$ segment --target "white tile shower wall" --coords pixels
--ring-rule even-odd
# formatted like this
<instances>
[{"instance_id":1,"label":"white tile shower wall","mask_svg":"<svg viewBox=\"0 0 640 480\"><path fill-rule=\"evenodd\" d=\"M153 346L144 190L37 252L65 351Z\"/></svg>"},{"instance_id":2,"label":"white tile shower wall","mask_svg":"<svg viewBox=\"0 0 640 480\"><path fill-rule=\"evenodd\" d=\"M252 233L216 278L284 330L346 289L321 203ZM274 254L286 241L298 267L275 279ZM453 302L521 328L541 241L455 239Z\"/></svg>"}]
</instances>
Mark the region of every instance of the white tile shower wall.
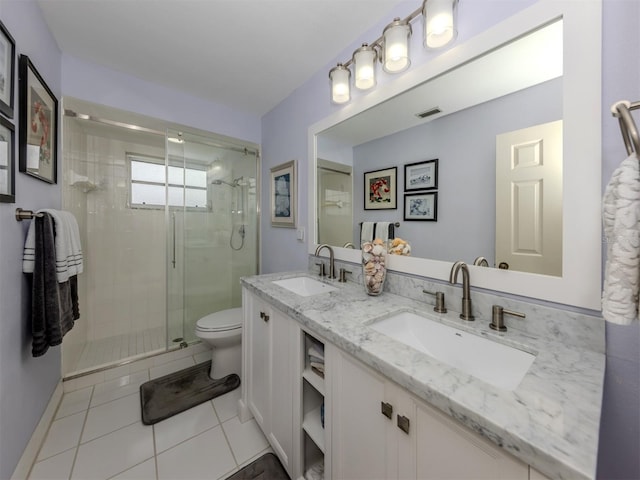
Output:
<instances>
[{"instance_id":1,"label":"white tile shower wall","mask_svg":"<svg viewBox=\"0 0 640 480\"><path fill-rule=\"evenodd\" d=\"M85 271L79 279L81 318L65 345L65 372L73 371L84 342L108 337L134 333L165 326L165 235L163 210L133 210L127 207L128 193L126 154L129 152L164 157L163 138L144 139L145 143L132 143L87 132L78 122L65 119L66 124L65 139L64 206L75 214L80 226L85 256ZM71 171L78 175L85 176L98 187L93 190L70 185L72 177ZM110 131L104 134L116 137L117 133Z\"/></svg>"}]
</instances>

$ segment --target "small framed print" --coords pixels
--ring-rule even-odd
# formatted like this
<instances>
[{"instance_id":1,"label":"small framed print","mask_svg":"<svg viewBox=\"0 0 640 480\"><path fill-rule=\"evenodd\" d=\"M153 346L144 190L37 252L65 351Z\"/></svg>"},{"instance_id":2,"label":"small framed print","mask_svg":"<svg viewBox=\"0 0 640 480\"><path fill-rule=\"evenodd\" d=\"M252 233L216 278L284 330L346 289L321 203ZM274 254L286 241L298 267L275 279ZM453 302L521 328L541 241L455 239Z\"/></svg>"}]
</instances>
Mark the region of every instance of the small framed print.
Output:
<instances>
[{"instance_id":1,"label":"small framed print","mask_svg":"<svg viewBox=\"0 0 640 480\"><path fill-rule=\"evenodd\" d=\"M438 159L431 160L404 165L404 172L405 192L412 191L437 189L438 185Z\"/></svg>"},{"instance_id":2,"label":"small framed print","mask_svg":"<svg viewBox=\"0 0 640 480\"><path fill-rule=\"evenodd\" d=\"M296 224L296 162L293 160L271 168L271 225L275 227L295 228Z\"/></svg>"},{"instance_id":3,"label":"small framed print","mask_svg":"<svg viewBox=\"0 0 640 480\"><path fill-rule=\"evenodd\" d=\"M55 184L57 180L57 125L58 103L56 98L26 55L21 55L19 61L20 117L19 140L19 165L20 171L48 183Z\"/></svg>"},{"instance_id":4,"label":"small framed print","mask_svg":"<svg viewBox=\"0 0 640 480\"><path fill-rule=\"evenodd\" d=\"M386 169L368 172L364 172L364 210L385 209L397 209L397 167L392 167Z\"/></svg>"},{"instance_id":5,"label":"small framed print","mask_svg":"<svg viewBox=\"0 0 640 480\"><path fill-rule=\"evenodd\" d=\"M0 202L7 203L15 203L15 170L14 125L4 118L0 117Z\"/></svg>"},{"instance_id":6,"label":"small framed print","mask_svg":"<svg viewBox=\"0 0 640 480\"><path fill-rule=\"evenodd\" d=\"M404 221L437 221L437 192L431 192L429 193L420 193L404 194Z\"/></svg>"},{"instance_id":7,"label":"small framed print","mask_svg":"<svg viewBox=\"0 0 640 480\"><path fill-rule=\"evenodd\" d=\"M13 38L2 22L0 22L0 112L8 118L12 119L14 114L14 90L15 68L15 42Z\"/></svg>"}]
</instances>

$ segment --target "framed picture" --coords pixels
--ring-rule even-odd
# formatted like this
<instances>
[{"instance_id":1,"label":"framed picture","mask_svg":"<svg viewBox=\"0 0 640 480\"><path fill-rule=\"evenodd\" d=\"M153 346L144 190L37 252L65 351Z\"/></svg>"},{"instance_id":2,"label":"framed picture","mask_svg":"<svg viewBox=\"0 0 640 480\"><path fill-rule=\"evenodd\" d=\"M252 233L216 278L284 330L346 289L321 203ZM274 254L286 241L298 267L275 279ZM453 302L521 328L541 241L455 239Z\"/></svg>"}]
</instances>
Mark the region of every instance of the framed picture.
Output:
<instances>
[{"instance_id":1,"label":"framed picture","mask_svg":"<svg viewBox=\"0 0 640 480\"><path fill-rule=\"evenodd\" d=\"M11 203L15 203L15 164L14 131L14 126L7 119L0 117L0 202Z\"/></svg>"},{"instance_id":2,"label":"framed picture","mask_svg":"<svg viewBox=\"0 0 640 480\"><path fill-rule=\"evenodd\" d=\"M409 221L415 220L418 221L437 221L437 192L432 192L428 193L420 193L404 194L404 220Z\"/></svg>"},{"instance_id":3,"label":"framed picture","mask_svg":"<svg viewBox=\"0 0 640 480\"><path fill-rule=\"evenodd\" d=\"M20 106L19 151L19 165L20 171L46 182L55 184L57 180L57 115L58 103L55 97L26 55L21 55L19 62L19 97Z\"/></svg>"},{"instance_id":4,"label":"framed picture","mask_svg":"<svg viewBox=\"0 0 640 480\"><path fill-rule=\"evenodd\" d=\"M296 176L296 166L295 159L272 168L270 181L271 187L271 226L278 227L295 228L296 224L296 187L297 183Z\"/></svg>"},{"instance_id":5,"label":"framed picture","mask_svg":"<svg viewBox=\"0 0 640 480\"><path fill-rule=\"evenodd\" d=\"M364 210L385 209L397 209L397 167L392 167L386 169L368 172L364 172Z\"/></svg>"},{"instance_id":6,"label":"framed picture","mask_svg":"<svg viewBox=\"0 0 640 480\"><path fill-rule=\"evenodd\" d=\"M438 185L438 159L436 159L404 165L404 178L405 186L404 191L431 190L436 189Z\"/></svg>"},{"instance_id":7,"label":"framed picture","mask_svg":"<svg viewBox=\"0 0 640 480\"><path fill-rule=\"evenodd\" d=\"M13 118L14 112L14 89L15 67L15 41L1 21L0 24L0 112L8 118Z\"/></svg>"}]
</instances>

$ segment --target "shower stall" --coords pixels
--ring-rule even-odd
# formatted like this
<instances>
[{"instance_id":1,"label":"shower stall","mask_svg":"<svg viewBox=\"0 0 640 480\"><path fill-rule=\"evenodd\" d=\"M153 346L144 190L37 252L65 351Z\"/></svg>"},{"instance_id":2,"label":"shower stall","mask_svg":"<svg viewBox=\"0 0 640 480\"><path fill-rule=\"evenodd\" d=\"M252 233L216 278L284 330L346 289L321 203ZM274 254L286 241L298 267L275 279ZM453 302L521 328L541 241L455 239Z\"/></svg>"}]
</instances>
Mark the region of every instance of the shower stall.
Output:
<instances>
[{"instance_id":1,"label":"shower stall","mask_svg":"<svg viewBox=\"0 0 640 480\"><path fill-rule=\"evenodd\" d=\"M127 363L196 342L195 324L199 318L213 312L241 305L240 277L258 273L258 186L259 158L257 145L216 135L171 126L157 120L72 99L65 99L63 129L63 208L75 214L79 224L85 260L84 273L78 276L81 318L63 341L63 378Z\"/></svg>"}]
</instances>

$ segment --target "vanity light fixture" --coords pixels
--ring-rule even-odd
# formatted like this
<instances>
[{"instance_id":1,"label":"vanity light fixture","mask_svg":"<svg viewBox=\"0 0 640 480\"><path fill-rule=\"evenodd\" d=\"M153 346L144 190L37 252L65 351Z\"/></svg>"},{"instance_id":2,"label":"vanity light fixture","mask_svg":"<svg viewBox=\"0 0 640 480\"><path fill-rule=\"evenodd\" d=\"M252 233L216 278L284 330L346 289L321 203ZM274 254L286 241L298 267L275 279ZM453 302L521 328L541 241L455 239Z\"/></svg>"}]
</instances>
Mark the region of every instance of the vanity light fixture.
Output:
<instances>
[{"instance_id":1,"label":"vanity light fixture","mask_svg":"<svg viewBox=\"0 0 640 480\"><path fill-rule=\"evenodd\" d=\"M412 31L410 23L406 20L402 20L397 16L392 23L386 26L383 32L383 68L386 73L399 73L409 68L410 64L409 51L409 41Z\"/></svg>"},{"instance_id":2,"label":"vanity light fixture","mask_svg":"<svg viewBox=\"0 0 640 480\"><path fill-rule=\"evenodd\" d=\"M338 62L338 65L330 70L329 75L331 82L331 93L332 101L337 104L342 104L348 102L350 99L350 83L351 71L344 65Z\"/></svg>"},{"instance_id":3,"label":"vanity light fixture","mask_svg":"<svg viewBox=\"0 0 640 480\"><path fill-rule=\"evenodd\" d=\"M366 90L376 86L376 79L375 64L378 57L378 54L374 46L370 46L365 42L361 47L356 50L353 55L353 61L355 73L355 79L354 83L355 87L361 90Z\"/></svg>"},{"instance_id":4,"label":"vanity light fixture","mask_svg":"<svg viewBox=\"0 0 640 480\"><path fill-rule=\"evenodd\" d=\"M434 49L444 47L455 39L457 35L455 16L457 10L456 8L458 0L425 0L423 4L424 28L424 47Z\"/></svg>"},{"instance_id":5,"label":"vanity light fixture","mask_svg":"<svg viewBox=\"0 0 640 480\"><path fill-rule=\"evenodd\" d=\"M367 90L373 88L376 84L376 61L380 60L383 66L383 70L388 73L399 73L408 69L411 63L409 55L409 41L412 31L411 22L422 14L424 18L424 46L432 49L444 47L453 41L457 36L456 23L456 7L459 0L424 0L422 6L403 19L397 17L383 29L383 35L370 44L365 43L359 48L355 50L351 59L332 68L329 73L331 89L331 99L333 103L344 104L350 100L350 87L351 73L350 68L353 64L355 73L354 86L360 90Z\"/></svg>"}]
</instances>

